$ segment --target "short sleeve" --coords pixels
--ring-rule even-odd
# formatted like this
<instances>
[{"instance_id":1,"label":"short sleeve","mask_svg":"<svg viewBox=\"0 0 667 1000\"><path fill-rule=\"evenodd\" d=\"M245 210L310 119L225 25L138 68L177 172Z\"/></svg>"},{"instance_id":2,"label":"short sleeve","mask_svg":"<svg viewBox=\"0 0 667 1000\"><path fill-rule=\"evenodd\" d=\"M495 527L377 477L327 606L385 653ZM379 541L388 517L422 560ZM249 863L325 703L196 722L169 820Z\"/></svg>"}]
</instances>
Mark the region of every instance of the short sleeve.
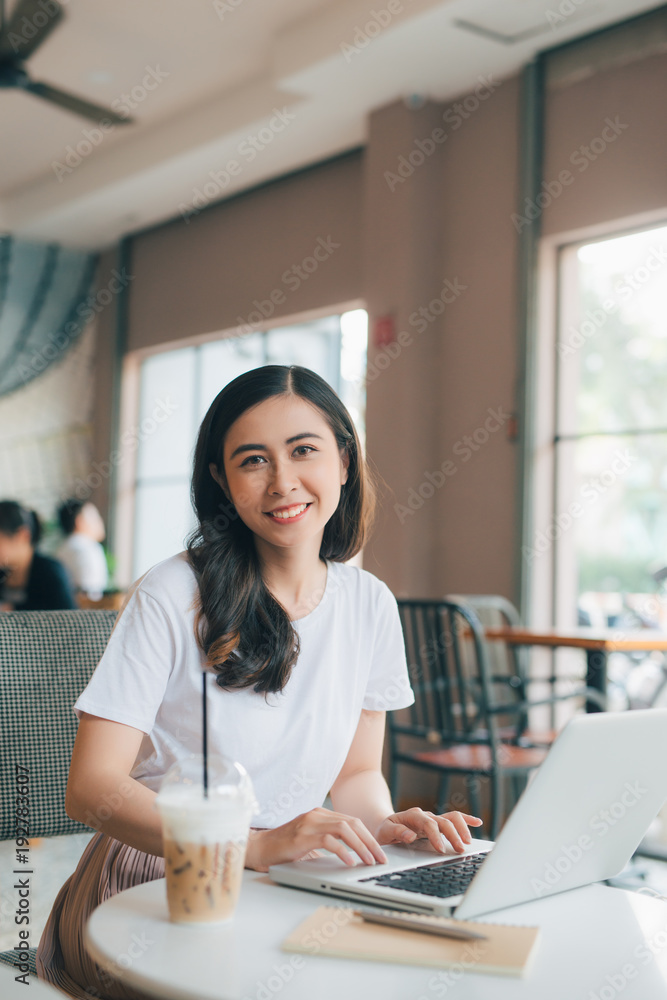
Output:
<instances>
[{"instance_id":1,"label":"short sleeve","mask_svg":"<svg viewBox=\"0 0 667 1000\"><path fill-rule=\"evenodd\" d=\"M366 690L362 705L363 709L371 711L395 710L407 707L414 703L414 696L409 679L403 634L396 599L386 585L382 583L378 589L375 619L374 640L371 666Z\"/></svg>"},{"instance_id":2,"label":"short sleeve","mask_svg":"<svg viewBox=\"0 0 667 1000\"><path fill-rule=\"evenodd\" d=\"M77 716L82 712L131 726L149 734L153 728L177 655L177 643L170 618L157 600L139 588L134 593L118 619L104 654L91 679L74 706Z\"/></svg>"}]
</instances>

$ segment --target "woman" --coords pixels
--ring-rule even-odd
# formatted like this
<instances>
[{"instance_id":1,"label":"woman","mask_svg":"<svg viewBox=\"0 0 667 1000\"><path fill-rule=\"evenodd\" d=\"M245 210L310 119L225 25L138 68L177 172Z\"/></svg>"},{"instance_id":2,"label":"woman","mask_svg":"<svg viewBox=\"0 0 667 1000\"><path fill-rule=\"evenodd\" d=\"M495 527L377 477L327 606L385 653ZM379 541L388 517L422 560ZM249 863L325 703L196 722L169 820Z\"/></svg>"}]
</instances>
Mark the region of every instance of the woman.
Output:
<instances>
[{"instance_id":1,"label":"woman","mask_svg":"<svg viewBox=\"0 0 667 1000\"><path fill-rule=\"evenodd\" d=\"M72 760L67 799L68 814L100 828L71 880L62 888L38 951L39 973L78 997L77 988L93 987L102 997L127 997L126 989L97 970L81 945L82 928L92 908L115 891L163 875L161 827L153 802L162 777L174 760L201 749L201 669L208 666L217 680L209 695L210 749L240 761L250 773L261 809L248 843L246 866L264 872L272 864L295 860L320 847L332 851L347 864L384 862L382 845L427 837L437 851L445 851L445 839L460 851L471 839L467 824L480 825L481 821L457 812L436 817L417 808L396 815L380 768L386 711L412 704L397 604L387 587L370 573L345 564L365 541L374 500L355 429L343 404L323 379L302 367L267 366L239 376L217 396L202 423L195 452L192 498L199 522L187 551L152 568L134 590L91 682L75 706L81 720ZM329 790L334 810L321 808Z\"/></svg>"},{"instance_id":2,"label":"woman","mask_svg":"<svg viewBox=\"0 0 667 1000\"><path fill-rule=\"evenodd\" d=\"M0 611L23 611L65 609L75 609L76 605L64 567L56 560L35 551L41 536L41 528L37 514L26 510L15 501L5 500L0 502Z\"/></svg>"}]
</instances>

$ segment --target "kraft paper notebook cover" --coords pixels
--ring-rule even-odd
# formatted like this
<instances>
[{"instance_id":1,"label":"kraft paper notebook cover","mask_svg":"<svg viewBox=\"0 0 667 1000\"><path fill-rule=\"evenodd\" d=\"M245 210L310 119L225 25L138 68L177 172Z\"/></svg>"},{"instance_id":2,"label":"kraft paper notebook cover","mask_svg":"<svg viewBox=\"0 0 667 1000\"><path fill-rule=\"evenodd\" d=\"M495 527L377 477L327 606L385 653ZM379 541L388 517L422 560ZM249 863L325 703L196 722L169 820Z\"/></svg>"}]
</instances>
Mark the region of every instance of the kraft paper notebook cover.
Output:
<instances>
[{"instance_id":1,"label":"kraft paper notebook cover","mask_svg":"<svg viewBox=\"0 0 667 1000\"><path fill-rule=\"evenodd\" d=\"M336 907L320 907L281 943L284 951L326 956L444 968L463 965L469 972L520 977L524 974L539 936L539 928L471 922L464 925L487 936L486 940L464 941L364 922L353 910Z\"/></svg>"}]
</instances>

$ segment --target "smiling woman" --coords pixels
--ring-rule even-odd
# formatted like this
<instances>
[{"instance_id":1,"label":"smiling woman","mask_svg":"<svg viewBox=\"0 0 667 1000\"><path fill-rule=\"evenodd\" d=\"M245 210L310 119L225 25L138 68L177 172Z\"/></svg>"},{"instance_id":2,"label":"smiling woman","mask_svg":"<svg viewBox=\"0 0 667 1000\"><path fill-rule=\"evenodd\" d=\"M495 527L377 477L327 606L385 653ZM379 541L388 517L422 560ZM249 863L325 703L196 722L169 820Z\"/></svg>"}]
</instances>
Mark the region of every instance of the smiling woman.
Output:
<instances>
[{"instance_id":1,"label":"smiling woman","mask_svg":"<svg viewBox=\"0 0 667 1000\"><path fill-rule=\"evenodd\" d=\"M472 840L467 826L482 822L454 811L439 817L416 808L395 814L381 768L386 711L413 703L396 600L384 583L368 572L345 563L358 552L367 535L375 496L354 425L345 406L324 379L305 367L270 365L241 374L217 395L202 423L195 452L192 496L199 523L186 551L155 566L140 580L121 615L102 660L75 707L81 718L70 770L66 806L72 818L100 817L99 831L57 899L38 952L39 973L75 997L129 998L127 989L106 977L86 955L81 939L89 911L114 892L163 875L163 838L154 804L156 791L171 763L201 749L201 670L213 671L218 685L208 699L209 751L241 762L250 774L259 804L245 859L245 866L266 872L270 865L296 860L322 847L348 865L387 862L381 845L427 838L434 849L444 854L448 842L459 852ZM321 806L330 792L333 809ZM115 810L101 809L105 802L115 801Z\"/></svg>"},{"instance_id":2,"label":"smiling woman","mask_svg":"<svg viewBox=\"0 0 667 1000\"><path fill-rule=\"evenodd\" d=\"M321 593L327 558L350 559L362 546L374 511L374 493L368 472L360 467L361 451L355 427L338 397L320 377L301 367L266 366L234 381L215 399L203 423L196 450L193 496L201 526L189 548L193 564L200 575L202 645L210 661L221 673L219 684L239 683L236 661L240 654L259 691L281 690L299 651L288 623L313 607L313 594ZM232 552L253 551L246 589L227 575L226 566L236 572ZM272 622L279 640L264 661L253 651L266 649L266 620ZM212 542L207 539L221 512L221 504L227 506L223 529ZM212 546L221 545L221 557L212 559ZM248 603L257 607L257 620L248 614Z\"/></svg>"}]
</instances>

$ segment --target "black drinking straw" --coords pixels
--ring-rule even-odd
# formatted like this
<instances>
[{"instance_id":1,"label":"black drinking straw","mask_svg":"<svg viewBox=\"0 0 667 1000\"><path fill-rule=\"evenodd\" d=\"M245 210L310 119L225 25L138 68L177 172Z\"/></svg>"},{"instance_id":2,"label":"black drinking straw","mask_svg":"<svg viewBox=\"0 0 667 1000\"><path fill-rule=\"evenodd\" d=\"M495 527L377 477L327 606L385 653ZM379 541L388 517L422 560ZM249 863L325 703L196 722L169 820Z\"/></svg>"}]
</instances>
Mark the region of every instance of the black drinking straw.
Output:
<instances>
[{"instance_id":1,"label":"black drinking straw","mask_svg":"<svg viewBox=\"0 0 667 1000\"><path fill-rule=\"evenodd\" d=\"M203 780L204 798L208 798L208 747L207 724L206 676L206 671L202 671L202 731L203 753Z\"/></svg>"}]
</instances>

